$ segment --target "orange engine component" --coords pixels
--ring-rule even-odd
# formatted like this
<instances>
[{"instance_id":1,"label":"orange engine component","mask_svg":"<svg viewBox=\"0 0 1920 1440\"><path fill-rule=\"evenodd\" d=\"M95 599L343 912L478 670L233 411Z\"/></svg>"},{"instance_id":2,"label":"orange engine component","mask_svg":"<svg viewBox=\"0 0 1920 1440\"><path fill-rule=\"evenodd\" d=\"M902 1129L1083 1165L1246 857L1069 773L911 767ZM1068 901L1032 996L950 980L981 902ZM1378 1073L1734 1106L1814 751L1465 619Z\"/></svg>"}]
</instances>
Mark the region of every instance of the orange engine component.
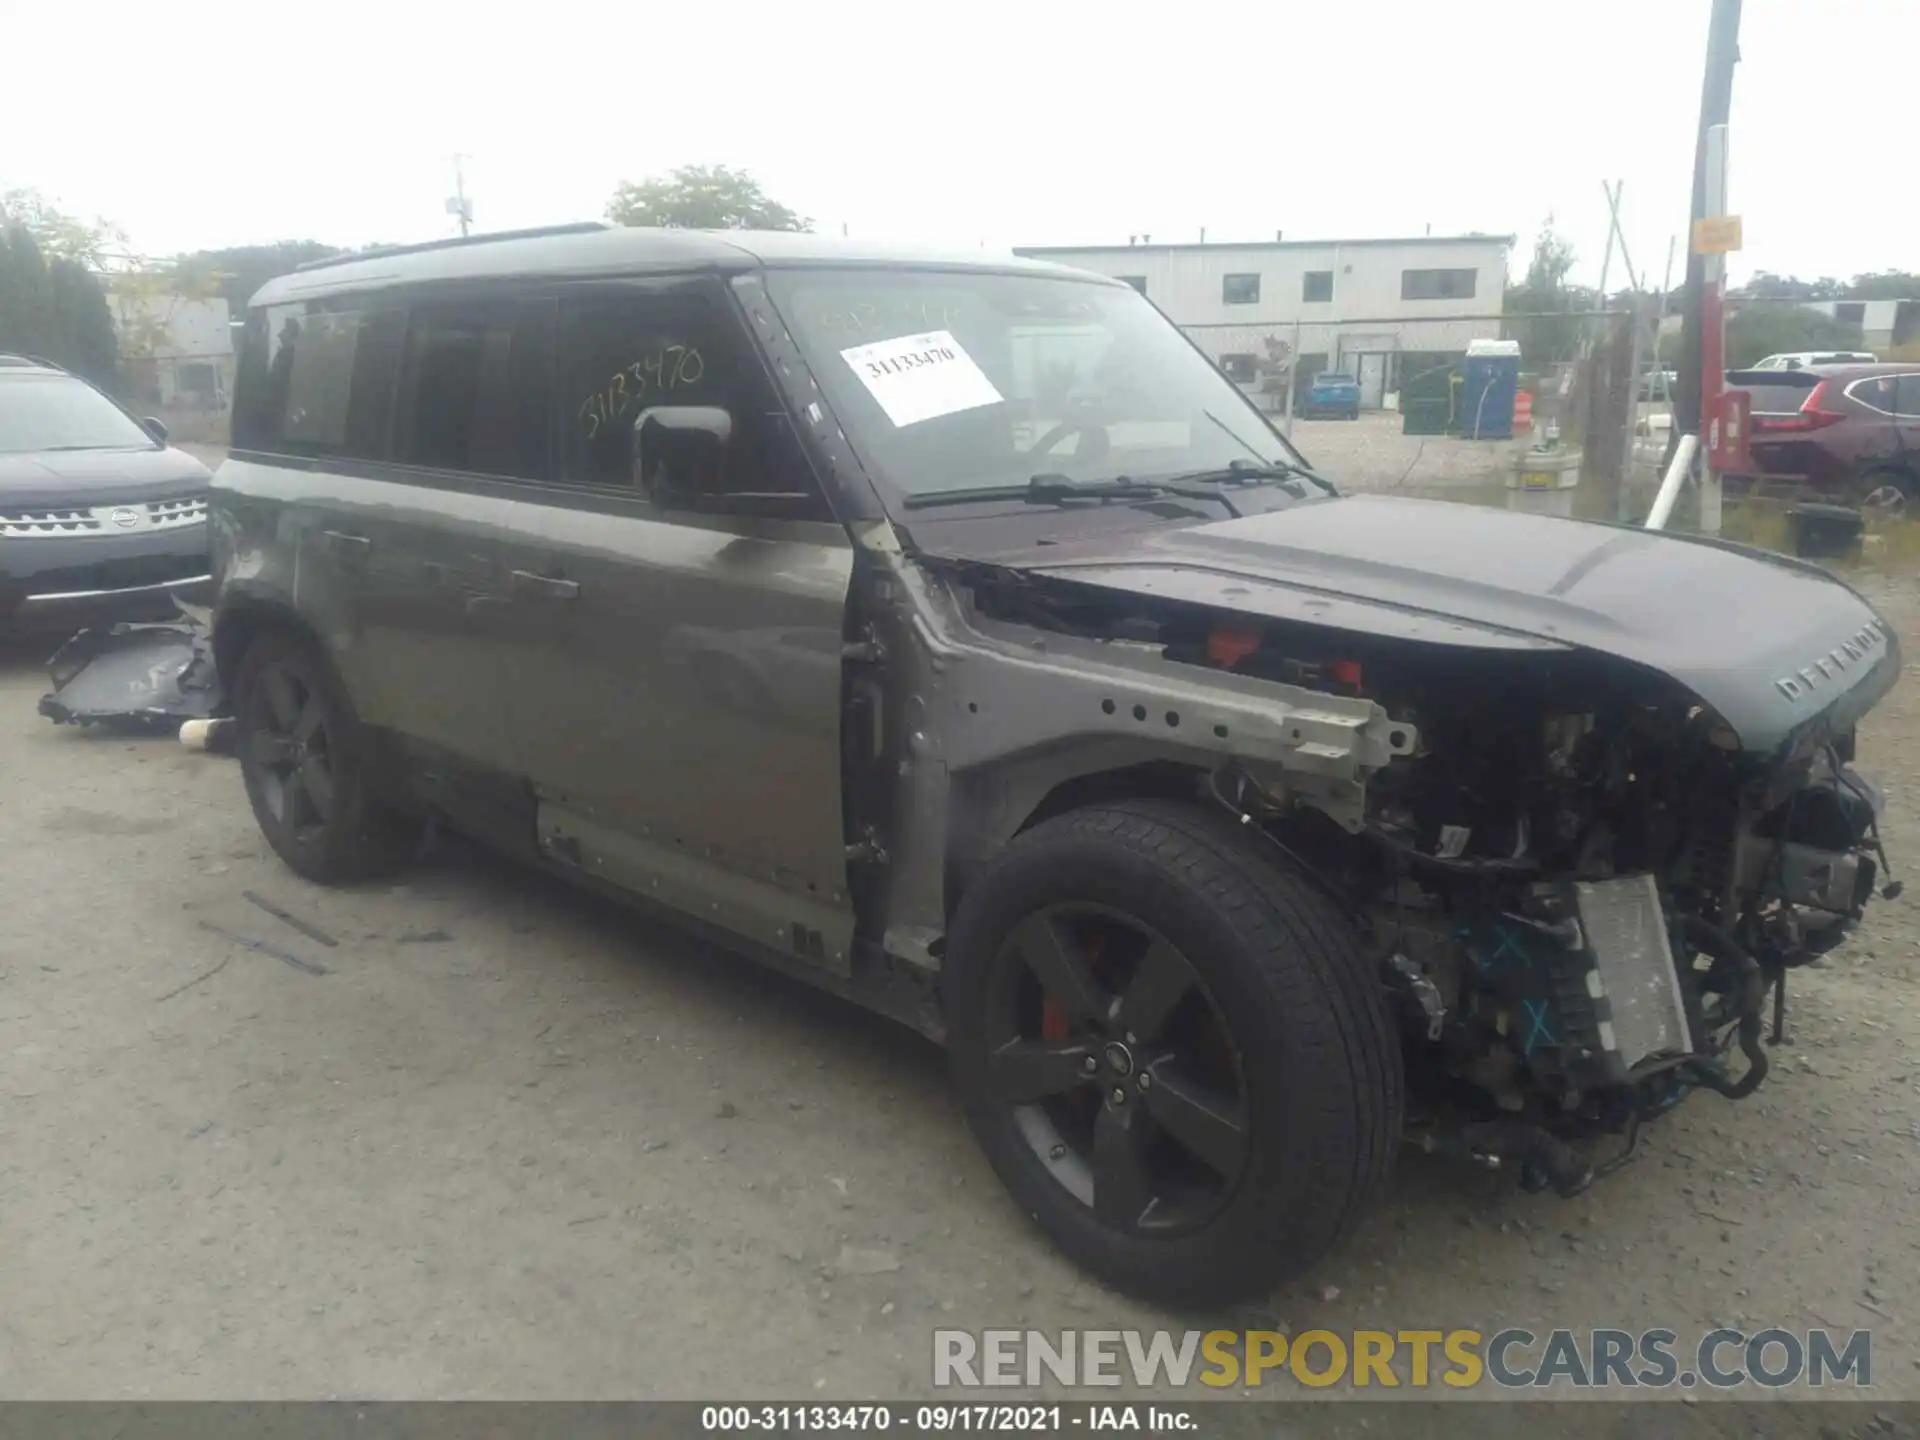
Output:
<instances>
[{"instance_id":1,"label":"orange engine component","mask_svg":"<svg viewBox=\"0 0 1920 1440\"><path fill-rule=\"evenodd\" d=\"M1262 637L1258 631L1227 628L1217 628L1208 635L1207 651L1209 662L1224 668L1231 668L1260 648Z\"/></svg>"}]
</instances>

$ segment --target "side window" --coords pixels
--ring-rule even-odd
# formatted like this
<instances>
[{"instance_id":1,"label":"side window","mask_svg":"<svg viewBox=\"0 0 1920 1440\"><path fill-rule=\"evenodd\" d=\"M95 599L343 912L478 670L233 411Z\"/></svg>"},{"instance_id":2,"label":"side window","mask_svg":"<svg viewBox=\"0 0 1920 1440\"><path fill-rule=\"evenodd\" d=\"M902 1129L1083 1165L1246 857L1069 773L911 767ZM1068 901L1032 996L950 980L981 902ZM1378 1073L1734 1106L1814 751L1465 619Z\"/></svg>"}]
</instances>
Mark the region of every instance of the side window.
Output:
<instances>
[{"instance_id":1,"label":"side window","mask_svg":"<svg viewBox=\"0 0 1920 1440\"><path fill-rule=\"evenodd\" d=\"M660 406L712 406L727 410L733 426L720 490L729 494L808 495L818 493L807 462L755 353L720 294L691 288L606 295L562 302L559 320L559 407L561 479L573 483L631 489L634 425L643 410Z\"/></svg>"},{"instance_id":2,"label":"side window","mask_svg":"<svg viewBox=\"0 0 1920 1440\"><path fill-rule=\"evenodd\" d=\"M1896 382L1894 377L1881 376L1858 381L1849 386L1846 393L1859 403L1886 414L1896 413Z\"/></svg>"},{"instance_id":3,"label":"side window","mask_svg":"<svg viewBox=\"0 0 1920 1440\"><path fill-rule=\"evenodd\" d=\"M386 448L402 324L398 309L312 303L272 307L249 318L235 416L235 441L238 446L301 455L383 458Z\"/></svg>"},{"instance_id":4,"label":"side window","mask_svg":"<svg viewBox=\"0 0 1920 1440\"><path fill-rule=\"evenodd\" d=\"M1898 415L1904 420L1920 419L1920 373L1911 373L1898 376L1895 381L1895 408Z\"/></svg>"},{"instance_id":5,"label":"side window","mask_svg":"<svg viewBox=\"0 0 1920 1440\"><path fill-rule=\"evenodd\" d=\"M401 371L394 453L399 462L538 481L548 477L553 355L552 306L504 300L420 304L410 309Z\"/></svg>"}]
</instances>

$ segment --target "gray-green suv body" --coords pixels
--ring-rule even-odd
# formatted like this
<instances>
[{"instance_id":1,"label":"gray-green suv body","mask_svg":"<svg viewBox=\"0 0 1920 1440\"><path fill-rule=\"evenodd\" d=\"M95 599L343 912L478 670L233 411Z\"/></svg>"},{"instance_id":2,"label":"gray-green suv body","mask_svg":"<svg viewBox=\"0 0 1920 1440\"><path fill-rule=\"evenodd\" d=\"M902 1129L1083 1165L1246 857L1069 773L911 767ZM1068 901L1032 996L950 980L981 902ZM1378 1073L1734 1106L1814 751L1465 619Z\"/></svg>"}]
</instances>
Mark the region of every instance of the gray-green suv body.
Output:
<instances>
[{"instance_id":1,"label":"gray-green suv body","mask_svg":"<svg viewBox=\"0 0 1920 1440\"><path fill-rule=\"evenodd\" d=\"M805 236L570 228L329 261L268 284L249 308L230 457L214 480L217 651L236 700L245 786L267 837L299 873L336 882L403 860L420 821L433 816L545 867L676 913L716 938L942 1037L972 1126L1017 1201L1074 1257L1118 1285L1169 1298L1256 1291L1326 1251L1360 1214L1404 1142L1480 1158L1569 1193L1593 1178L1603 1137L1628 1133L1696 1087L1745 1095L1763 1074L1766 997L1851 928L1878 883L1877 794L1850 766L1855 723L1898 674L1896 639L1860 597L1819 570L1722 544L1394 497L1341 498L1162 315L1126 285L1033 262L878 251Z\"/></svg>"}]
</instances>

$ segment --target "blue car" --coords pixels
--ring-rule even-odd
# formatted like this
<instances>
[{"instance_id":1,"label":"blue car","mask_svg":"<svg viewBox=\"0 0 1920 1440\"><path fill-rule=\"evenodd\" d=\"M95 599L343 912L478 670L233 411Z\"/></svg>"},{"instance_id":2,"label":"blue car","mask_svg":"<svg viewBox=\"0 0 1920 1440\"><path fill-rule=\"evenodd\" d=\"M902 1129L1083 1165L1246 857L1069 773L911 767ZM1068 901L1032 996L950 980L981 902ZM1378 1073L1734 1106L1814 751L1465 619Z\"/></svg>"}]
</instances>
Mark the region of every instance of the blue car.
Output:
<instances>
[{"instance_id":1,"label":"blue car","mask_svg":"<svg viewBox=\"0 0 1920 1440\"><path fill-rule=\"evenodd\" d=\"M1324 372L1315 376L1305 394L1299 413L1304 417L1329 416L1357 421L1361 404L1361 391L1357 380L1353 375L1337 372Z\"/></svg>"}]
</instances>

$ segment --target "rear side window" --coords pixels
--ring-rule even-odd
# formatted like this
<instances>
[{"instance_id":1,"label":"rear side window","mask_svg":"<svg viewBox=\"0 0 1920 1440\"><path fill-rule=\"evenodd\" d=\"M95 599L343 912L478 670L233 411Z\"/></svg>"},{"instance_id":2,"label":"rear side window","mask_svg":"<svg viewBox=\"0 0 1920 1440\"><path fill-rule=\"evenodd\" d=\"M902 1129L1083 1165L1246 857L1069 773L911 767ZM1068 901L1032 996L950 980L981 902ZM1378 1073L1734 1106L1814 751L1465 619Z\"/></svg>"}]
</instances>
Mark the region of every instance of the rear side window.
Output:
<instances>
[{"instance_id":1,"label":"rear side window","mask_svg":"<svg viewBox=\"0 0 1920 1440\"><path fill-rule=\"evenodd\" d=\"M550 415L552 404L553 306L536 302L482 301L417 304L410 308L400 376L394 458L404 464L541 481L550 474Z\"/></svg>"},{"instance_id":2,"label":"rear side window","mask_svg":"<svg viewBox=\"0 0 1920 1440\"><path fill-rule=\"evenodd\" d=\"M251 315L243 341L234 419L236 447L299 455L382 459L386 453L404 317L397 308L308 303L268 307Z\"/></svg>"},{"instance_id":3,"label":"rear side window","mask_svg":"<svg viewBox=\"0 0 1920 1440\"><path fill-rule=\"evenodd\" d=\"M646 409L657 406L713 406L727 409L734 423L723 487L732 494L804 494L816 491L810 471L758 359L720 294L689 284L670 289L599 292L564 301L559 311L560 479L575 484L631 488L635 422Z\"/></svg>"},{"instance_id":4,"label":"rear side window","mask_svg":"<svg viewBox=\"0 0 1920 1440\"><path fill-rule=\"evenodd\" d=\"M1906 420L1920 419L1920 373L1899 375L1895 382L1896 413Z\"/></svg>"},{"instance_id":5,"label":"rear side window","mask_svg":"<svg viewBox=\"0 0 1920 1440\"><path fill-rule=\"evenodd\" d=\"M1846 393L1857 402L1881 413L1890 415L1896 412L1896 379L1891 376L1878 376L1854 382L1847 387Z\"/></svg>"}]
</instances>

